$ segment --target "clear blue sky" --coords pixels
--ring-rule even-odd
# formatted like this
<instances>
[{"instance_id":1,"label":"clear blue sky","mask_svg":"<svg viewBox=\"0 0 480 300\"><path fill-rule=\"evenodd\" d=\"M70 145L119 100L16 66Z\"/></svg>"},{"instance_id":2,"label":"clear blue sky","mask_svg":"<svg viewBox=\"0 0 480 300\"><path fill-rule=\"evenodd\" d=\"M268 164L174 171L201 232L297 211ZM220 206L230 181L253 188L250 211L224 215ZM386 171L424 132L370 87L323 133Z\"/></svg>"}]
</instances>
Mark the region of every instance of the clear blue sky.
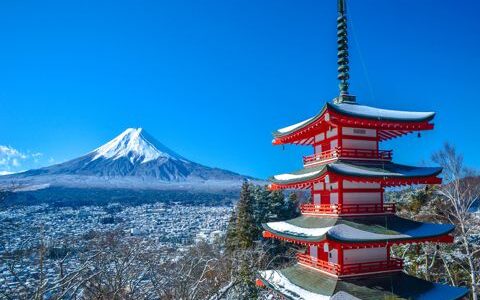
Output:
<instances>
[{"instance_id":1,"label":"clear blue sky","mask_svg":"<svg viewBox=\"0 0 480 300\"><path fill-rule=\"evenodd\" d=\"M271 146L271 131L295 123L313 115L328 101L337 96L336 65L336 0L281 1L277 0L167 1L84 1L35 1L8 0L0 2L0 144L5 152L18 150L17 163L5 158L0 170L19 170L67 160L83 154L97 147L129 127L143 127L159 140L191 160L262 178L277 173L301 167L301 154L310 152L310 148L276 147ZM437 111L435 131L424 134L419 140L415 134L386 143L383 148L395 148L394 156L397 162L423 165L445 140L454 143L465 156L466 164L479 169L479 116L480 22L478 1L430 0L349 0L349 14L351 22L351 91L362 104L395 109Z\"/></svg>"}]
</instances>

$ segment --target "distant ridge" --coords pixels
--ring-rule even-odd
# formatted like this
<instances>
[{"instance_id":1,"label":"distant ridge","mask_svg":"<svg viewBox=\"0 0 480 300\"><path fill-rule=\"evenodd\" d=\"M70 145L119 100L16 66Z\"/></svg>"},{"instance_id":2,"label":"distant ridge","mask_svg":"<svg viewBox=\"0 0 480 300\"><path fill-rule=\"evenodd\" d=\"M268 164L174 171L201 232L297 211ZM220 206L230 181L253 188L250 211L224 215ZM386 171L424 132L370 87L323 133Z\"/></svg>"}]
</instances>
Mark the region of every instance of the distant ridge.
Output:
<instances>
[{"instance_id":1,"label":"distant ridge","mask_svg":"<svg viewBox=\"0 0 480 300\"><path fill-rule=\"evenodd\" d=\"M197 189L225 189L238 188L243 181L252 178L226 170L208 167L191 161L183 157L159 142L141 128L128 128L112 140L83 156L66 162L43 168L5 176L0 176L0 185L4 185L13 181L25 185L33 185L46 184L50 186L124 188L145 188L174 189L179 188L186 189L190 188Z\"/></svg>"}]
</instances>

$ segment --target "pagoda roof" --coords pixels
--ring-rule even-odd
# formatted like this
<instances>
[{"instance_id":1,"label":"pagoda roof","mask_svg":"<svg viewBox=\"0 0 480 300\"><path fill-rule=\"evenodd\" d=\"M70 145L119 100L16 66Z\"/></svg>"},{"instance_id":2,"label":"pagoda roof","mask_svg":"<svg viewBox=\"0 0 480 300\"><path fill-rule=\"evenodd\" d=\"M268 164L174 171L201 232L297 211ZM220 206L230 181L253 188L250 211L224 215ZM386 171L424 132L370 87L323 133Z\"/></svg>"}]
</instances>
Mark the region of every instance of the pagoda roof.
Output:
<instances>
[{"instance_id":1,"label":"pagoda roof","mask_svg":"<svg viewBox=\"0 0 480 300\"><path fill-rule=\"evenodd\" d=\"M451 300L460 299L469 293L468 288L454 287L447 285L429 282L409 275L403 272L396 272L376 275L365 277L353 277L342 279L335 278L322 273L316 270L297 264L281 270L268 270L259 272L260 280L269 288L283 295L286 299L299 300L316 299L316 300L339 299L416 299L429 300L440 299Z\"/></svg>"},{"instance_id":2,"label":"pagoda roof","mask_svg":"<svg viewBox=\"0 0 480 300\"><path fill-rule=\"evenodd\" d=\"M416 130L424 130L434 128L428 122L434 118L435 112L423 112L403 111L382 109L353 103L340 103L336 104L327 102L320 111L319 113L312 117L295 124L277 130L273 133L274 137L274 144L295 143L300 139L306 138L301 134L304 130L308 131L321 124L326 122L341 123L345 126L358 124L363 125L360 127L375 128L389 130L396 130L396 132L387 134L380 134L381 140L392 138ZM372 122L352 122L357 119L366 121L370 120ZM298 135L298 137L290 137L293 135Z\"/></svg>"},{"instance_id":3,"label":"pagoda roof","mask_svg":"<svg viewBox=\"0 0 480 300\"><path fill-rule=\"evenodd\" d=\"M299 217L285 221L273 222L262 224L265 230L277 237L294 242L307 243L318 243L326 240L347 243L371 243L386 242L399 243L418 240L423 241L438 237L446 236L454 230L454 226L450 224L436 224L419 222L402 218L394 215L369 216L328 218L316 216L307 216L303 215Z\"/></svg>"},{"instance_id":4,"label":"pagoda roof","mask_svg":"<svg viewBox=\"0 0 480 300\"><path fill-rule=\"evenodd\" d=\"M360 162L339 160L332 163L304 168L294 172L274 176L269 179L272 183L281 188L300 188L294 185L319 182L328 174L339 175L345 177L359 178L363 181L374 181L390 179L411 179L415 183L431 183L429 182L424 182L420 179L431 179L440 174L443 169L438 167L419 167L397 164L390 162L372 162L358 161Z\"/></svg>"}]
</instances>

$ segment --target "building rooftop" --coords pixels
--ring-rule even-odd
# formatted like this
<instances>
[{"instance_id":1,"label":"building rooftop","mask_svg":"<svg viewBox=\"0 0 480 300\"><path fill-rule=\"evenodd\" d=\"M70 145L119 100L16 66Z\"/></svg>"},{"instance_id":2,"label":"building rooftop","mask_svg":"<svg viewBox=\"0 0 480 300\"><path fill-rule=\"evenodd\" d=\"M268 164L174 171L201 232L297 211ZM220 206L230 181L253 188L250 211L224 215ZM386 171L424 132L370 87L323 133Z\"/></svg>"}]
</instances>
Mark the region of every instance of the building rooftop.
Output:
<instances>
[{"instance_id":1,"label":"building rooftop","mask_svg":"<svg viewBox=\"0 0 480 300\"><path fill-rule=\"evenodd\" d=\"M359 162L338 160L338 161L332 163L304 168L294 172L274 176L269 179L273 184L291 184L300 183L322 178L328 173L352 177L371 178L378 178L382 179L391 178L423 178L435 176L441 173L442 169L437 167L419 167L397 164L389 162Z\"/></svg>"},{"instance_id":2,"label":"building rooftop","mask_svg":"<svg viewBox=\"0 0 480 300\"><path fill-rule=\"evenodd\" d=\"M469 293L468 289L429 282L406 274L402 272L397 272L366 277L353 277L344 279L340 279L326 275L318 271L297 264L291 267L280 270L268 270L259 272L261 281L268 287L284 295L286 299L299 300L315 299L319 300L328 299L412 299L432 300L441 299L449 300L460 299Z\"/></svg>"},{"instance_id":3,"label":"building rooftop","mask_svg":"<svg viewBox=\"0 0 480 300\"><path fill-rule=\"evenodd\" d=\"M331 103L327 102L320 111L319 113L312 117L297 123L277 130L273 133L274 137L273 144L294 143L298 143L307 136L311 136L315 134L315 129L324 125L324 128L330 122L347 126L362 123L362 127L379 129L379 136L381 140L384 140L405 134L417 130L428 130L433 128L433 125L429 123L435 116L435 112L422 112L391 110L378 108L352 103ZM358 122L347 122L354 120Z\"/></svg>"},{"instance_id":4,"label":"building rooftop","mask_svg":"<svg viewBox=\"0 0 480 300\"><path fill-rule=\"evenodd\" d=\"M433 112L422 112L404 111L384 109L363 105L348 103L342 103L336 104L327 102L323 107L319 113L312 117L290 126L279 129L274 132L274 136L281 136L286 135L307 126L322 117L325 112L330 110L339 114L352 117L370 119L380 121L407 122L421 122L433 120L435 113Z\"/></svg>"},{"instance_id":5,"label":"building rooftop","mask_svg":"<svg viewBox=\"0 0 480 300\"><path fill-rule=\"evenodd\" d=\"M264 229L275 236L291 240L314 243L326 240L330 240L348 243L385 242L396 242L418 240L423 240L432 238L446 236L454 230L454 226L450 224L442 224L424 223L406 219L391 214L389 215L327 218L315 216L301 216L287 221L271 222L263 224Z\"/></svg>"}]
</instances>

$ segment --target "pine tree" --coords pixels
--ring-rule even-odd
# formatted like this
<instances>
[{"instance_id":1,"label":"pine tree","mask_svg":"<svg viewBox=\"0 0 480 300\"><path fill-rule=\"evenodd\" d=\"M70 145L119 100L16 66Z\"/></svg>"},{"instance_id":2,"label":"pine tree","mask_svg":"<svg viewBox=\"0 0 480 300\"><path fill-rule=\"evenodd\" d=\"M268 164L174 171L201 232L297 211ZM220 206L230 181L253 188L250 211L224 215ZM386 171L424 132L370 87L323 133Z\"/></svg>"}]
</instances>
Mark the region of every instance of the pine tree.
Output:
<instances>
[{"instance_id":1,"label":"pine tree","mask_svg":"<svg viewBox=\"0 0 480 300\"><path fill-rule=\"evenodd\" d=\"M269 202L268 221L278 221L283 219L285 214L285 199L284 195L282 191L272 191L269 196Z\"/></svg>"},{"instance_id":2,"label":"pine tree","mask_svg":"<svg viewBox=\"0 0 480 300\"><path fill-rule=\"evenodd\" d=\"M297 194L293 192L291 192L287 199L286 210L285 215L286 219L289 219L297 217L300 215L299 200Z\"/></svg>"},{"instance_id":3,"label":"pine tree","mask_svg":"<svg viewBox=\"0 0 480 300\"><path fill-rule=\"evenodd\" d=\"M251 262L245 260L240 263L239 277L241 289L241 293L238 298L247 300L252 299L257 299L257 289L254 283L255 273L252 266Z\"/></svg>"},{"instance_id":4,"label":"pine tree","mask_svg":"<svg viewBox=\"0 0 480 300\"><path fill-rule=\"evenodd\" d=\"M254 200L251 191L251 185L246 182L242 186L241 194L240 195L240 199L237 205L236 235L236 241L239 249L248 249L252 247L254 242L257 238L257 230L253 214L253 210Z\"/></svg>"},{"instance_id":5,"label":"pine tree","mask_svg":"<svg viewBox=\"0 0 480 300\"><path fill-rule=\"evenodd\" d=\"M268 217L269 209L269 196L270 192L268 190L266 186L254 186L252 190L254 201L254 216L255 222L257 229L257 234L260 239L261 233L263 230L261 224L269 221Z\"/></svg>"},{"instance_id":6,"label":"pine tree","mask_svg":"<svg viewBox=\"0 0 480 300\"><path fill-rule=\"evenodd\" d=\"M231 214L228 225L226 235L225 244L227 251L231 252L234 251L237 246L237 233L236 235L237 227L237 219L236 210L234 209Z\"/></svg>"}]
</instances>

